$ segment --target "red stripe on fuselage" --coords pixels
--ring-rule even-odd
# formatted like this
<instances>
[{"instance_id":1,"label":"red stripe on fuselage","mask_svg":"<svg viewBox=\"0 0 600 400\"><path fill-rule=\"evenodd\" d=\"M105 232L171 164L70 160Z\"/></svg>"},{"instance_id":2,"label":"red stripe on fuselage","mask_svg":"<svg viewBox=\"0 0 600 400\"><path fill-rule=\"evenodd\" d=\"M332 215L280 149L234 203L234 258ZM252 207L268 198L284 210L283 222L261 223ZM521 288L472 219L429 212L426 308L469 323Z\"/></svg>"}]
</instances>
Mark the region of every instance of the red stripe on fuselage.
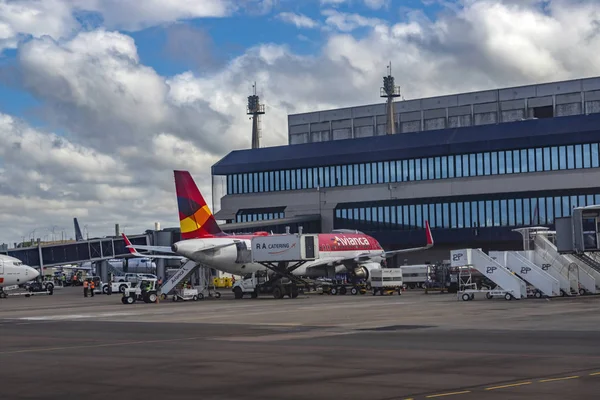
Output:
<instances>
[{"instance_id":1,"label":"red stripe on fuselage","mask_svg":"<svg viewBox=\"0 0 600 400\"><path fill-rule=\"evenodd\" d=\"M342 252L347 251L358 251L383 250L377 240L369 236L357 234L318 234L319 244L319 251L334 252L338 251ZM221 237L236 239L250 240L254 237L263 236L265 235L229 235L225 236L214 236L206 237L206 239Z\"/></svg>"}]
</instances>

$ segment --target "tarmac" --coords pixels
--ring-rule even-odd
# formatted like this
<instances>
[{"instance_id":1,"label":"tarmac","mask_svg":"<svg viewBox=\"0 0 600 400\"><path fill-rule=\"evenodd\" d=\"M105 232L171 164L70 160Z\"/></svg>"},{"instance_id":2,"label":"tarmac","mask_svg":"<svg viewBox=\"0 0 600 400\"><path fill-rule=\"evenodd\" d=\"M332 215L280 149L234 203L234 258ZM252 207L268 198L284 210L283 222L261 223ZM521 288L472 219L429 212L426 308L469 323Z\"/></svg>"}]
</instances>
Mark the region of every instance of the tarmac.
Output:
<instances>
[{"instance_id":1,"label":"tarmac","mask_svg":"<svg viewBox=\"0 0 600 400\"><path fill-rule=\"evenodd\" d=\"M117 397L131 399L163 398L192 399L367 399L371 400L414 399L567 399L596 398L600 388L600 348L598 342L600 297L512 300L478 298L468 302L458 301L456 295L406 292L401 296L345 296L311 295L279 300L268 298L234 300L231 295L195 302L175 303L169 300L154 304L123 305L118 294L84 298L79 287L56 290L54 295L0 299L0 395L7 399L103 399Z\"/></svg>"}]
</instances>

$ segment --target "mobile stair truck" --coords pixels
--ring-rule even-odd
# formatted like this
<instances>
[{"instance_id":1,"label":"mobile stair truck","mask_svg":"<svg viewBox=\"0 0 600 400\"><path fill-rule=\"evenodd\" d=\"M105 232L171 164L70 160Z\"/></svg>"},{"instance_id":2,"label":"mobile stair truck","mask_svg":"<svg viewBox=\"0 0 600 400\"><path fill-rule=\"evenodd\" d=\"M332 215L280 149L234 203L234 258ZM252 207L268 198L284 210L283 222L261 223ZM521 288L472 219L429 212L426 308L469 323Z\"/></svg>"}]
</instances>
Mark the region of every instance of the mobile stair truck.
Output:
<instances>
[{"instance_id":1,"label":"mobile stair truck","mask_svg":"<svg viewBox=\"0 0 600 400\"><path fill-rule=\"evenodd\" d=\"M527 292L526 283L511 271L496 261L491 258L479 249L451 250L451 266L459 268L459 289L457 293L458 297L465 301L473 300L476 293L485 293L486 298L490 299L496 296L503 296L506 300L517 299L522 299L527 297ZM496 285L493 289L489 289L478 288L472 279L470 266L474 268Z\"/></svg>"},{"instance_id":2,"label":"mobile stair truck","mask_svg":"<svg viewBox=\"0 0 600 400\"><path fill-rule=\"evenodd\" d=\"M251 241L251 250L248 254L253 262L263 265L265 269L245 276L242 280L236 281L232 288L235 298L240 299L249 294L251 298L256 298L261 294L270 294L276 299L280 299L286 296L290 298L298 298L299 288L309 286L308 282L292 273L306 263L318 258L319 250L318 235L304 234L285 234L285 235L253 237Z\"/></svg>"}]
</instances>

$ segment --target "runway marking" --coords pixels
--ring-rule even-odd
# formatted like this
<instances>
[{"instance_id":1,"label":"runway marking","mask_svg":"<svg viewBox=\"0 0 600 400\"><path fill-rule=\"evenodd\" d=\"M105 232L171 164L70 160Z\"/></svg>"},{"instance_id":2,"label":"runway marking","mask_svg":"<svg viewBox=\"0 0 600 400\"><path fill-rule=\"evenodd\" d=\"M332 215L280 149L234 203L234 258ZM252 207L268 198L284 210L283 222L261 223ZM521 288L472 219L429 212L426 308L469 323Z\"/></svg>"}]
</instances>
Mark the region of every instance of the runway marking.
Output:
<instances>
[{"instance_id":1,"label":"runway marking","mask_svg":"<svg viewBox=\"0 0 600 400\"><path fill-rule=\"evenodd\" d=\"M426 396L426 398L432 398L448 396L463 394L470 393L472 392L470 391L466 390L468 391L452 392L437 394Z\"/></svg>"},{"instance_id":2,"label":"runway marking","mask_svg":"<svg viewBox=\"0 0 600 400\"><path fill-rule=\"evenodd\" d=\"M565 380L574 379L581 377L579 376L569 376L567 377L555 378L540 380L539 382L543 383L545 382L549 382Z\"/></svg>"},{"instance_id":3,"label":"runway marking","mask_svg":"<svg viewBox=\"0 0 600 400\"><path fill-rule=\"evenodd\" d=\"M594 373L590 373L589 376L595 376L600 375L600 372L596 372Z\"/></svg>"},{"instance_id":4,"label":"runway marking","mask_svg":"<svg viewBox=\"0 0 600 400\"><path fill-rule=\"evenodd\" d=\"M116 343L109 343L93 345L68 346L62 347L58 347L35 349L28 349L18 350L12 351L0 352L0 355L16 354L25 353L32 353L54 351L60 350L81 349L93 348L112 347L133 345L140 344L165 343L172 342L195 340L201 339L204 337L189 337L185 338L156 340L135 341Z\"/></svg>"},{"instance_id":5,"label":"runway marking","mask_svg":"<svg viewBox=\"0 0 600 400\"><path fill-rule=\"evenodd\" d=\"M498 386L485 388L485 390L494 390L506 388L511 387L521 386L524 385L528 385L532 383L533 382L529 381L527 382L523 382L519 383L509 384Z\"/></svg>"}]
</instances>

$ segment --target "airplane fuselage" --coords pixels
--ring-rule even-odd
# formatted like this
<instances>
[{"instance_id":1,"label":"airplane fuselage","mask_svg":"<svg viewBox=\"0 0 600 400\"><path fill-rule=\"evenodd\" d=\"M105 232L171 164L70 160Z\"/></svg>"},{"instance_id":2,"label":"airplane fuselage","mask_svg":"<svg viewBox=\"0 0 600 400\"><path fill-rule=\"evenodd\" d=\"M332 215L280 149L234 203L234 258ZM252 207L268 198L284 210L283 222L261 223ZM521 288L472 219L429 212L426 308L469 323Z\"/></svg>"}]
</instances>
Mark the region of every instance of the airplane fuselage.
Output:
<instances>
[{"instance_id":1,"label":"airplane fuselage","mask_svg":"<svg viewBox=\"0 0 600 400\"><path fill-rule=\"evenodd\" d=\"M383 258L376 256L383 253L383 249L374 238L359 234L319 234L319 256L317 260L307 262L293 271L294 275L310 277L322 277L327 276L332 277L337 273L351 272L345 265L333 262L337 259L343 258L345 259L367 254L375 255L370 260L356 265L350 268L363 267L363 276L368 279L370 275L370 270L381 268L380 263ZM220 237L186 240L175 243L176 253L187 258L215 269L236 275L243 275L267 269L264 265L252 262L251 249L251 241L253 236L226 236ZM202 251L208 247L223 245L234 242L238 240L237 244L212 250ZM322 265L324 260L331 260L330 265Z\"/></svg>"},{"instance_id":2,"label":"airplane fuselage","mask_svg":"<svg viewBox=\"0 0 600 400\"><path fill-rule=\"evenodd\" d=\"M9 286L19 285L32 280L39 276L39 272L35 269L24 264L19 260L13 257L0 255L0 289Z\"/></svg>"}]
</instances>

